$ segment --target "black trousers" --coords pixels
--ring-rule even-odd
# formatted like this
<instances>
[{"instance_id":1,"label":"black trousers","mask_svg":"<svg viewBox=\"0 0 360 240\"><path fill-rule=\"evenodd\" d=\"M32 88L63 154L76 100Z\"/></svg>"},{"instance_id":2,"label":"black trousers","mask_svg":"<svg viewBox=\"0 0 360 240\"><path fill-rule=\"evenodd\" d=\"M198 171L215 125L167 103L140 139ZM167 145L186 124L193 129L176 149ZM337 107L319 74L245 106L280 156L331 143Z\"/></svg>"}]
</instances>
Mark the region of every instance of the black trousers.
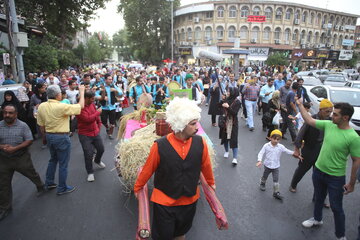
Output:
<instances>
[{"instance_id":1,"label":"black trousers","mask_svg":"<svg viewBox=\"0 0 360 240\"><path fill-rule=\"evenodd\" d=\"M84 152L85 166L87 173L90 174L94 172L93 170L93 166L92 162L95 150L96 150L96 152L94 162L96 163L100 163L102 156L104 152L104 147L102 139L99 133L97 136L93 137L83 135L79 134L79 139L82 146L83 152Z\"/></svg>"},{"instance_id":2,"label":"black trousers","mask_svg":"<svg viewBox=\"0 0 360 240\"><path fill-rule=\"evenodd\" d=\"M20 173L29 179L35 184L37 188L41 188L44 185L39 175L36 171L34 167L32 162L30 153L26 151L25 153L19 156L15 157L10 157L0 156L0 210L6 210L12 208L12 188L11 184L13 176L15 171Z\"/></svg>"},{"instance_id":3,"label":"black trousers","mask_svg":"<svg viewBox=\"0 0 360 240\"><path fill-rule=\"evenodd\" d=\"M307 146L305 146L302 150L303 161L299 161L298 166L295 171L291 182L291 187L295 189L296 189L297 185L301 180L306 173L313 167L314 167L315 163L320 152L321 147L320 143L315 146L311 146L311 148Z\"/></svg>"},{"instance_id":4,"label":"black trousers","mask_svg":"<svg viewBox=\"0 0 360 240\"><path fill-rule=\"evenodd\" d=\"M212 114L211 117L212 124L216 123L216 116L218 115Z\"/></svg>"},{"instance_id":5,"label":"black trousers","mask_svg":"<svg viewBox=\"0 0 360 240\"><path fill-rule=\"evenodd\" d=\"M283 123L281 129L282 134L283 132L283 136L285 135L286 131L287 127L288 128L293 142L295 141L297 133L296 132L295 126L292 121L288 116L289 116L289 114L285 112L281 112L282 120L283 118Z\"/></svg>"},{"instance_id":6,"label":"black trousers","mask_svg":"<svg viewBox=\"0 0 360 240\"><path fill-rule=\"evenodd\" d=\"M264 102L262 102L262 109L263 115L268 112L270 111L269 106L269 104ZM262 125L263 123L263 128L266 129L267 127L267 125L263 120ZM260 112L260 109L259 110Z\"/></svg>"}]
</instances>

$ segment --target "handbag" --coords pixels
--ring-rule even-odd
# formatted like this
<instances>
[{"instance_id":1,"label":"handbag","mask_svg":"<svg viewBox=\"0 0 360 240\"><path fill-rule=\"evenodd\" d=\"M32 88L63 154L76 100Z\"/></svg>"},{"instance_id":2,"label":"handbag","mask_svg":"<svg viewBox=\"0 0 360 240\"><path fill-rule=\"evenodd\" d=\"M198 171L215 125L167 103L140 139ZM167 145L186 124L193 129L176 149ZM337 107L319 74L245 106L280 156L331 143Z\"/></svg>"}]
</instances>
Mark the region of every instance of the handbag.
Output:
<instances>
[{"instance_id":1,"label":"handbag","mask_svg":"<svg viewBox=\"0 0 360 240\"><path fill-rule=\"evenodd\" d=\"M225 128L226 124L226 116L224 115L219 115L218 122L219 129L220 128Z\"/></svg>"}]
</instances>

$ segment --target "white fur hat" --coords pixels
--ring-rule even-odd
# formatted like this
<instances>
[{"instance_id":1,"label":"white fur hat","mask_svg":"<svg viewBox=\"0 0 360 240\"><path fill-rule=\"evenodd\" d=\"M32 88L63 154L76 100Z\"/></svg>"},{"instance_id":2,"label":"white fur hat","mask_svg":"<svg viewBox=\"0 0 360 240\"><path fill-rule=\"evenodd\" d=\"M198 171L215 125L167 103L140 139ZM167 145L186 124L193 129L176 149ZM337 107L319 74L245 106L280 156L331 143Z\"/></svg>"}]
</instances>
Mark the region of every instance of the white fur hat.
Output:
<instances>
[{"instance_id":1,"label":"white fur hat","mask_svg":"<svg viewBox=\"0 0 360 240\"><path fill-rule=\"evenodd\" d=\"M168 122L175 133L183 131L187 124L193 120L200 120L201 114L200 116L201 110L201 108L197 106L196 102L187 98L183 98L175 97L169 104L166 108L166 122Z\"/></svg>"}]
</instances>

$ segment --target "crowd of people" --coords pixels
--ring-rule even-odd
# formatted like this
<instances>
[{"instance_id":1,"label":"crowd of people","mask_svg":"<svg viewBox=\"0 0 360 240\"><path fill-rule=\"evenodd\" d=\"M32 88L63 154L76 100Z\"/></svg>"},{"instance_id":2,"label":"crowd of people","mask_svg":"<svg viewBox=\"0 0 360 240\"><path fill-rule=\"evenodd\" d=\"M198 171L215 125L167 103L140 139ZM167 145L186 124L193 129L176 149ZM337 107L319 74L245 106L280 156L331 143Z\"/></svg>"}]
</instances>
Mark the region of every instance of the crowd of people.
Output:
<instances>
[{"instance_id":1,"label":"crowd of people","mask_svg":"<svg viewBox=\"0 0 360 240\"><path fill-rule=\"evenodd\" d=\"M297 69L290 66L264 67L249 66L241 68L238 75L230 68L198 67L194 66L150 67L146 69L126 68L123 64L99 68L62 70L37 74L30 73L27 79L17 91L6 91L1 109L3 121L0 122L0 155L9 161L0 160L0 219L6 217L11 210L11 181L13 172L18 171L35 183L39 194L52 189L57 189L57 195L74 192L75 186L67 185L67 168L71 153L71 137L77 131L84 154L87 181L91 182L95 180L93 162L100 168L107 167L101 160L104 150L104 146L100 132L101 126L105 127L107 136L111 141L124 109L131 104L136 111L142 95L148 96L155 109L165 108L171 102L169 83L176 82L180 89L189 89L191 99L197 105L207 109L213 128L218 127L219 141L224 147L224 158L229 158L229 147L232 151L232 163L235 167L238 163L238 145L239 119L244 119L249 130L253 132L259 129L264 131L264 136L269 142L264 145L259 152L257 166L264 165L264 172L259 184L260 190L265 191L268 175L272 173L274 185L273 198L284 200L279 191L279 178L280 156L283 151L299 159L299 165L295 171L289 188L290 192L296 193L298 184L307 171L313 168L314 193L313 198L315 204L314 217L304 222L304 228L322 224L322 209L327 193L335 221L335 234L338 239L345 239L345 217L342 207L342 195L353 191L356 178L360 181L360 173L357 169L360 165L360 139L356 132L348 126L354 110L352 106L346 103L332 103L326 99L321 101L318 114L310 116L311 103L302 79L296 75ZM43 148L49 148L50 157L44 183L32 165L31 158L27 149L35 138L42 139ZM350 182L345 184L346 162L349 154L353 160ZM286 139L288 129L294 149L288 149L279 142ZM136 193L154 171L150 171L135 188ZM193 119L192 118L178 131L188 138L192 137L192 133L181 133ZM57 165L59 165L59 180L57 184L54 178ZM207 176L212 185L216 184L211 173L207 170ZM256 126L256 113L261 116L261 126ZM166 189L158 180L159 189ZM175 139L169 139L173 146ZM160 154L156 148L153 154ZM186 231L180 231L183 236ZM167 143L157 142L162 145Z\"/></svg>"}]
</instances>

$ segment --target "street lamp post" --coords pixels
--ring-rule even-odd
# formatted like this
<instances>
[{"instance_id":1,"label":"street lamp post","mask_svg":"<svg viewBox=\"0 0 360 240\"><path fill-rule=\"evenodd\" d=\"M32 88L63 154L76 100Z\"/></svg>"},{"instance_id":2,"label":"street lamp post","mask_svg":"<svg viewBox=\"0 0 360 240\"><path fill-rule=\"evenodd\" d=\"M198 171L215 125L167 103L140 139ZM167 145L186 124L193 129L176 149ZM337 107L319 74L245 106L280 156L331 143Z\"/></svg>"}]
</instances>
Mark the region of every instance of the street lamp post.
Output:
<instances>
[{"instance_id":1,"label":"street lamp post","mask_svg":"<svg viewBox=\"0 0 360 240\"><path fill-rule=\"evenodd\" d=\"M170 2L171 2L171 61L173 61L174 55L173 57L174 49L174 38L173 23L173 4L174 0L166 0Z\"/></svg>"}]
</instances>

